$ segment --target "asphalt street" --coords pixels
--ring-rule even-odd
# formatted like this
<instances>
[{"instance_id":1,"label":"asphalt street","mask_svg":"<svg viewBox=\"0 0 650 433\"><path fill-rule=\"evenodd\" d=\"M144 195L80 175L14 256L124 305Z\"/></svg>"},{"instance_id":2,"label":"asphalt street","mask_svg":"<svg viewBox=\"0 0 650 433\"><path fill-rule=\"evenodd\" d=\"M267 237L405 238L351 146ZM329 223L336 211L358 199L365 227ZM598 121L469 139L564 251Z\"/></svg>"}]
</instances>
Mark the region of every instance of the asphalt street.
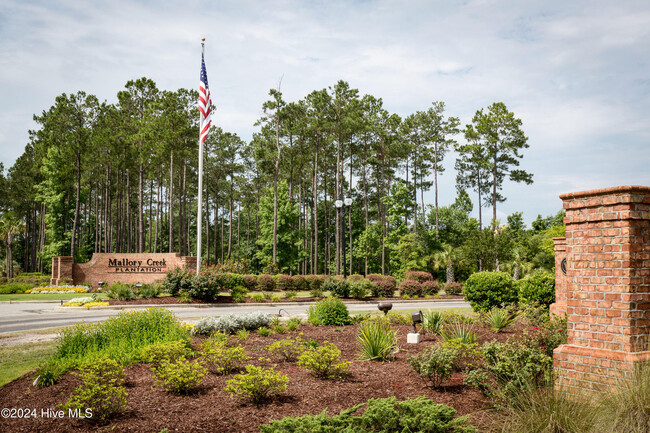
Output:
<instances>
[{"instance_id":1,"label":"asphalt street","mask_svg":"<svg viewBox=\"0 0 650 433\"><path fill-rule=\"evenodd\" d=\"M0 302L0 334L19 331L30 331L56 327L69 326L82 321L93 322L104 320L123 311L147 307L139 306L94 308L89 310L80 308L61 307L59 302L52 302L24 301L22 302ZM272 314L291 315L306 314L310 303L278 303L274 304L236 304L192 306L188 305L172 306L163 306L174 312L177 316L185 321L192 322L201 317L222 315L230 313L241 313L255 311L260 311ZM393 310L415 310L464 308L470 306L467 302L460 300L423 300L421 301L399 301L393 302ZM377 309L377 302L352 302L347 304L349 311L373 311Z\"/></svg>"}]
</instances>

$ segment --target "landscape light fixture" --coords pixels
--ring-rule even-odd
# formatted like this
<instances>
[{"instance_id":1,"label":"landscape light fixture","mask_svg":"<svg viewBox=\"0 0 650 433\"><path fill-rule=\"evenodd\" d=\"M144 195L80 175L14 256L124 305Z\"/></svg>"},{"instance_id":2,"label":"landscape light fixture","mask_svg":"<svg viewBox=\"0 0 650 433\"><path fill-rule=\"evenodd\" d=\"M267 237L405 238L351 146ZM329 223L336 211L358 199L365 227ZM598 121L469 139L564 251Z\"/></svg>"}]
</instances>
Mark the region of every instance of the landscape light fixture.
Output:
<instances>
[{"instance_id":1,"label":"landscape light fixture","mask_svg":"<svg viewBox=\"0 0 650 433\"><path fill-rule=\"evenodd\" d=\"M346 247L345 240L346 242L345 231L345 210L344 205L349 209L352 204L353 199L347 197L343 200L339 199L335 200L334 204L337 209L341 223L341 233L343 260L343 271L344 279L348 278L347 277L346 254ZM341 269L336 269L338 273Z\"/></svg>"},{"instance_id":2,"label":"landscape light fixture","mask_svg":"<svg viewBox=\"0 0 650 433\"><path fill-rule=\"evenodd\" d=\"M99 282L97 283L99 288L102 288L105 283L106 282L101 281L97 281Z\"/></svg>"},{"instance_id":3,"label":"landscape light fixture","mask_svg":"<svg viewBox=\"0 0 650 433\"><path fill-rule=\"evenodd\" d=\"M385 316L387 315L388 311L392 309L392 303L390 302L380 302L378 305L378 309L383 312L384 312Z\"/></svg>"},{"instance_id":4,"label":"landscape light fixture","mask_svg":"<svg viewBox=\"0 0 650 433\"><path fill-rule=\"evenodd\" d=\"M416 324L421 323L422 323L423 319L422 318L422 312L420 311L416 311L412 313L413 329L413 333L417 333Z\"/></svg>"},{"instance_id":5,"label":"landscape light fixture","mask_svg":"<svg viewBox=\"0 0 650 433\"><path fill-rule=\"evenodd\" d=\"M142 287L142 283L137 283L136 282L135 287L139 289L140 288Z\"/></svg>"}]
</instances>

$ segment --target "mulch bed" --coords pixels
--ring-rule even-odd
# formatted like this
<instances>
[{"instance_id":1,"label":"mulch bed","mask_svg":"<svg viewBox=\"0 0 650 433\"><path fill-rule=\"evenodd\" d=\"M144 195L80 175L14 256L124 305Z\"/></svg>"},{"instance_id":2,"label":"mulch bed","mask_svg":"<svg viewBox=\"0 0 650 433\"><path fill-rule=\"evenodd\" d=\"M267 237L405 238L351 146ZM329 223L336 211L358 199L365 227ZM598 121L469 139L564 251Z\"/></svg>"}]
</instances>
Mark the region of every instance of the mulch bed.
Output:
<instances>
[{"instance_id":1,"label":"mulch bed","mask_svg":"<svg viewBox=\"0 0 650 433\"><path fill-rule=\"evenodd\" d=\"M288 387L280 396L259 407L232 397L224 391L226 380L232 377L209 374L204 380L201 388L194 394L182 396L167 393L157 386L149 366L144 364L125 367L128 410L105 425L97 426L83 420L71 419L49 419L41 416L41 409L58 409L59 404L65 403L80 380L71 374L66 374L59 383L47 388L37 388L32 385L34 374L28 374L0 388L0 408L35 408L39 417L35 419L0 419L0 432L90 432L99 431L156 433L165 428L170 432L259 432L259 425L282 417L321 413L324 409L331 415L370 399L396 396L399 400L424 396L457 409L459 415L471 414L471 421L477 426L484 424L489 416L483 409L489 408L490 402L476 389L463 385L461 373L455 373L442 389L428 388L424 380L411 369L408 358L433 345L440 337L423 334L423 343L415 345L406 343L406 336L412 326L397 325L400 350L392 362L362 362L357 360L358 346L355 339L358 325L339 327L302 324L298 331L264 337L252 332L244 341L232 337L231 344L241 344L252 358L251 363L259 364L258 357L270 357L264 347L275 340L303 333L302 338L333 342L342 352L342 358L351 361L350 376L342 381L316 379L294 362L290 363L274 359L278 370L288 375L290 380ZM524 325L517 324L508 332L496 334L480 326L477 333L481 343L495 339L502 341L519 336ZM202 338L194 337L193 344L198 348Z\"/></svg>"},{"instance_id":2,"label":"mulch bed","mask_svg":"<svg viewBox=\"0 0 650 433\"><path fill-rule=\"evenodd\" d=\"M138 298L127 301L112 299L105 300L111 305L146 305L153 304L158 305L181 304L180 298L172 296L154 298ZM313 302L319 300L313 297L297 297L292 300L287 298L281 298L279 302L265 299L260 302L255 301L250 298L246 298L244 303L266 303L289 302ZM207 302L195 299L184 303L191 304L230 304L234 303L231 296L218 296L214 302ZM397 301L405 301L401 298L376 298L368 297L363 299L364 302ZM446 295L442 295L435 299L446 300L461 300L465 298L461 295L455 296ZM360 302L358 299L341 299L345 302ZM422 298L411 300L414 301L426 301L432 299Z\"/></svg>"}]
</instances>

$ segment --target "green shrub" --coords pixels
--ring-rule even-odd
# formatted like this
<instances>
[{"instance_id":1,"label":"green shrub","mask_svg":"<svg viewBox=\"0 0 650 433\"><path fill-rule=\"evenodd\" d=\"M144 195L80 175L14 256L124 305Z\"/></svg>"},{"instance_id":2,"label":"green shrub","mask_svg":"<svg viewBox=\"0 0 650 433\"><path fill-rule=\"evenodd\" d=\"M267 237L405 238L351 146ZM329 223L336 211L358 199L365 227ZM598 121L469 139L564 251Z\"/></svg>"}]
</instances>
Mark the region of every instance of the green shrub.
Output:
<instances>
[{"instance_id":1,"label":"green shrub","mask_svg":"<svg viewBox=\"0 0 650 433\"><path fill-rule=\"evenodd\" d=\"M176 296L181 292L187 292L191 287L193 276L190 271L180 267L175 267L167 271L165 279L162 280L162 284L166 292Z\"/></svg>"},{"instance_id":2,"label":"green shrub","mask_svg":"<svg viewBox=\"0 0 650 433\"><path fill-rule=\"evenodd\" d=\"M155 375L158 380L158 385L163 387L165 391L177 394L186 394L195 390L200 384L204 376L207 374L207 370L197 362L188 361L181 357L174 362L163 360L159 365L154 368Z\"/></svg>"},{"instance_id":3,"label":"green shrub","mask_svg":"<svg viewBox=\"0 0 650 433\"><path fill-rule=\"evenodd\" d=\"M444 433L478 433L477 429L467 423L467 417L456 418L456 410L448 406L437 403L424 397L399 401L394 397L378 399L371 399L365 404L361 404L343 411L338 415L328 416L325 411L318 415L308 415L296 418L286 417L278 421L271 421L271 425L260 425L261 433L285 433L289 432L332 433L336 432L357 433L373 432L394 433L419 432ZM362 415L354 416L363 406L367 406Z\"/></svg>"},{"instance_id":4,"label":"green shrub","mask_svg":"<svg viewBox=\"0 0 650 433\"><path fill-rule=\"evenodd\" d=\"M115 282L109 287L107 292L107 296L112 299L125 300L133 300L136 296L132 288L127 284L119 282Z\"/></svg>"},{"instance_id":5,"label":"green shrub","mask_svg":"<svg viewBox=\"0 0 650 433\"><path fill-rule=\"evenodd\" d=\"M257 330L258 335L262 336L263 337L267 337L271 335L271 329L268 328L264 326L263 326L258 329Z\"/></svg>"},{"instance_id":6,"label":"green shrub","mask_svg":"<svg viewBox=\"0 0 650 433\"><path fill-rule=\"evenodd\" d=\"M517 299L517 294L513 287L514 282L511 276L504 272L479 272L471 275L467 280L465 284L465 295L467 300L475 311L488 311L495 307L500 307L514 303Z\"/></svg>"},{"instance_id":7,"label":"green shrub","mask_svg":"<svg viewBox=\"0 0 650 433\"><path fill-rule=\"evenodd\" d=\"M293 286L292 277L286 274L279 274L274 276L275 284L276 289L282 291L292 290Z\"/></svg>"},{"instance_id":8,"label":"green shrub","mask_svg":"<svg viewBox=\"0 0 650 433\"><path fill-rule=\"evenodd\" d=\"M340 362L341 351L333 344L325 340L323 344L317 347L310 347L298 357L298 365L311 372L315 377L324 379L333 378L341 378L348 373L350 362Z\"/></svg>"},{"instance_id":9,"label":"green shrub","mask_svg":"<svg viewBox=\"0 0 650 433\"><path fill-rule=\"evenodd\" d=\"M317 288L312 288L310 291L310 295L315 298L317 299L323 297L324 293L324 291L319 287Z\"/></svg>"},{"instance_id":10,"label":"green shrub","mask_svg":"<svg viewBox=\"0 0 650 433\"><path fill-rule=\"evenodd\" d=\"M69 368L69 364L60 359L54 358L50 358L42 365L37 369L35 382L36 386L43 387L47 387L56 383L61 376L63 376Z\"/></svg>"},{"instance_id":11,"label":"green shrub","mask_svg":"<svg viewBox=\"0 0 650 433\"><path fill-rule=\"evenodd\" d=\"M405 280L413 280L422 283L426 281L432 281L433 277L431 273L423 271L407 271L405 275Z\"/></svg>"},{"instance_id":12,"label":"green shrub","mask_svg":"<svg viewBox=\"0 0 650 433\"><path fill-rule=\"evenodd\" d=\"M300 355L304 352L305 348L304 342L299 336L294 339L288 338L289 339L278 340L271 344L266 346L266 350L273 355L278 356L287 362L292 362L297 360Z\"/></svg>"},{"instance_id":13,"label":"green shrub","mask_svg":"<svg viewBox=\"0 0 650 433\"><path fill-rule=\"evenodd\" d=\"M256 302L263 302L264 300L264 295L260 293L256 293L251 296L251 298Z\"/></svg>"},{"instance_id":14,"label":"green shrub","mask_svg":"<svg viewBox=\"0 0 650 433\"><path fill-rule=\"evenodd\" d=\"M279 324L274 324L271 328L272 331L278 334L283 334L285 333L287 329L285 325L281 323L277 323Z\"/></svg>"},{"instance_id":15,"label":"green shrub","mask_svg":"<svg viewBox=\"0 0 650 433\"><path fill-rule=\"evenodd\" d=\"M164 360L172 362L182 357L188 357L192 356L193 352L188 346L188 341L169 341L154 344L144 347L141 349L139 358L142 362L154 364L159 364Z\"/></svg>"},{"instance_id":16,"label":"green shrub","mask_svg":"<svg viewBox=\"0 0 650 433\"><path fill-rule=\"evenodd\" d=\"M259 367L251 365L246 365L246 373L234 375L233 379L227 381L225 390L232 395L248 400L255 404L260 404L267 400L272 396L286 389L289 380L287 376L270 368Z\"/></svg>"},{"instance_id":17,"label":"green shrub","mask_svg":"<svg viewBox=\"0 0 650 433\"><path fill-rule=\"evenodd\" d=\"M244 329L239 329L241 330L236 331L235 335L240 339L242 340L246 340L248 337L250 333L248 330Z\"/></svg>"},{"instance_id":18,"label":"green shrub","mask_svg":"<svg viewBox=\"0 0 650 433\"><path fill-rule=\"evenodd\" d=\"M372 282L364 278L359 278L361 279L356 279L351 281L349 285L350 287L350 297L357 299L363 299L367 297L371 293L374 286Z\"/></svg>"},{"instance_id":19,"label":"green shrub","mask_svg":"<svg viewBox=\"0 0 650 433\"><path fill-rule=\"evenodd\" d=\"M296 291L292 290L285 292L285 297L290 300L294 300L298 294Z\"/></svg>"},{"instance_id":20,"label":"green shrub","mask_svg":"<svg viewBox=\"0 0 650 433\"><path fill-rule=\"evenodd\" d=\"M136 294L138 297L147 299L152 298L156 298L161 294L162 290L162 286L158 284L145 284L137 290Z\"/></svg>"},{"instance_id":21,"label":"green shrub","mask_svg":"<svg viewBox=\"0 0 650 433\"><path fill-rule=\"evenodd\" d=\"M549 379L552 369L552 359L540 350L526 345L510 341L503 343L492 341L484 344L482 348L485 364L485 368L497 384L498 390L491 390L490 395L501 395L507 397L511 393L529 386L541 386Z\"/></svg>"},{"instance_id":22,"label":"green shrub","mask_svg":"<svg viewBox=\"0 0 650 433\"><path fill-rule=\"evenodd\" d=\"M32 284L22 283L8 283L0 285L0 294L21 294L28 290L32 289L34 287Z\"/></svg>"},{"instance_id":23,"label":"green shrub","mask_svg":"<svg viewBox=\"0 0 650 433\"><path fill-rule=\"evenodd\" d=\"M215 277L219 285L221 290L226 291L230 291L232 292L235 288L240 287L245 288L245 277L240 274L227 272L229 273L224 273L216 274Z\"/></svg>"},{"instance_id":24,"label":"green shrub","mask_svg":"<svg viewBox=\"0 0 650 433\"><path fill-rule=\"evenodd\" d=\"M316 326L323 325L348 325L352 323L347 307L341 300L333 297L329 297L320 301L316 304L309 307L308 312L308 322Z\"/></svg>"},{"instance_id":25,"label":"green shrub","mask_svg":"<svg viewBox=\"0 0 650 433\"><path fill-rule=\"evenodd\" d=\"M226 314L219 317L204 317L198 320L195 324L193 330L195 334L211 335L215 332L222 332L226 334L233 334L241 329L254 330L262 326L267 326L270 322L270 317L267 313L259 312L254 312L238 314Z\"/></svg>"},{"instance_id":26,"label":"green shrub","mask_svg":"<svg viewBox=\"0 0 650 433\"><path fill-rule=\"evenodd\" d=\"M459 283L455 282L450 282L445 284L444 289L445 293L448 295L460 295L463 291L462 287Z\"/></svg>"},{"instance_id":27,"label":"green shrub","mask_svg":"<svg viewBox=\"0 0 650 433\"><path fill-rule=\"evenodd\" d=\"M415 296L422 297L422 288L421 283L415 280L406 280L401 282L399 286L400 296Z\"/></svg>"},{"instance_id":28,"label":"green shrub","mask_svg":"<svg viewBox=\"0 0 650 433\"><path fill-rule=\"evenodd\" d=\"M515 289L518 294L518 299L521 304L530 304L537 303L547 307L555 301L555 274L548 272L538 272L519 280L515 284Z\"/></svg>"},{"instance_id":29,"label":"green shrub","mask_svg":"<svg viewBox=\"0 0 650 433\"><path fill-rule=\"evenodd\" d=\"M499 332L506 327L515 322L518 316L516 313L509 313L506 309L494 308L487 313L486 312L485 319L487 324L489 328L495 332Z\"/></svg>"},{"instance_id":30,"label":"green shrub","mask_svg":"<svg viewBox=\"0 0 650 433\"><path fill-rule=\"evenodd\" d=\"M397 345L397 331L391 330L387 321L374 320L363 323L358 327L357 340L360 345L360 359L365 361L370 360L375 360L384 361L390 358Z\"/></svg>"},{"instance_id":31,"label":"green shrub","mask_svg":"<svg viewBox=\"0 0 650 433\"><path fill-rule=\"evenodd\" d=\"M327 276L325 275L317 275L311 274L305 276L305 280L308 284L308 288L312 290L315 289L320 289L327 278Z\"/></svg>"},{"instance_id":32,"label":"green shrub","mask_svg":"<svg viewBox=\"0 0 650 433\"><path fill-rule=\"evenodd\" d=\"M272 276L268 274L260 274L257 278L257 290L262 291L271 291L275 290L275 282Z\"/></svg>"},{"instance_id":33,"label":"green shrub","mask_svg":"<svg viewBox=\"0 0 650 433\"><path fill-rule=\"evenodd\" d=\"M123 368L115 361L108 358L103 358L83 367L78 375L83 380L83 385L76 388L67 403L62 406L65 411L76 409L84 416L90 409L91 413L90 421L101 422L127 409L126 394L123 385L125 375Z\"/></svg>"},{"instance_id":34,"label":"green shrub","mask_svg":"<svg viewBox=\"0 0 650 433\"><path fill-rule=\"evenodd\" d=\"M293 332L297 330L301 324L302 322L300 318L298 317L292 317L294 318L290 318L287 322L287 327L289 331Z\"/></svg>"},{"instance_id":35,"label":"green shrub","mask_svg":"<svg viewBox=\"0 0 650 433\"><path fill-rule=\"evenodd\" d=\"M453 370L457 372L465 371L467 369L482 365L482 353L479 349L478 343L466 343L460 340L448 340L437 344L439 348L453 349L458 353L453 364Z\"/></svg>"},{"instance_id":36,"label":"green shrub","mask_svg":"<svg viewBox=\"0 0 650 433\"><path fill-rule=\"evenodd\" d=\"M245 299L248 293L248 291L245 287L240 285L233 288L230 293L232 298L233 302L239 303L244 302Z\"/></svg>"},{"instance_id":37,"label":"green shrub","mask_svg":"<svg viewBox=\"0 0 650 433\"><path fill-rule=\"evenodd\" d=\"M410 365L418 374L426 378L433 388L437 388L441 386L443 382L451 377L454 370L454 365L458 356L458 352L455 348L447 347L434 346L426 349L418 355L409 358Z\"/></svg>"},{"instance_id":38,"label":"green shrub","mask_svg":"<svg viewBox=\"0 0 650 433\"><path fill-rule=\"evenodd\" d=\"M301 291L306 290L310 287L309 286L303 275L294 275L292 278L292 283L294 290Z\"/></svg>"},{"instance_id":39,"label":"green shrub","mask_svg":"<svg viewBox=\"0 0 650 433\"><path fill-rule=\"evenodd\" d=\"M330 291L331 296L339 298L349 298L350 294L350 286L348 282L339 277L333 276L335 277L329 277L325 282L321 288L325 291Z\"/></svg>"},{"instance_id":40,"label":"green shrub","mask_svg":"<svg viewBox=\"0 0 650 433\"><path fill-rule=\"evenodd\" d=\"M395 311L389 312L386 316L389 322L390 323L396 325L408 325L412 324L412 319L410 315L406 313L401 313Z\"/></svg>"},{"instance_id":41,"label":"green shrub","mask_svg":"<svg viewBox=\"0 0 650 433\"><path fill-rule=\"evenodd\" d=\"M209 371L213 373L225 375L240 369L244 363L251 358L245 354L244 348L240 346L228 347L223 340L207 339L202 343L202 355L201 362L207 367Z\"/></svg>"},{"instance_id":42,"label":"green shrub","mask_svg":"<svg viewBox=\"0 0 650 433\"><path fill-rule=\"evenodd\" d=\"M421 283L422 295L425 296L433 296L438 294L440 290L440 287L437 281L433 280L429 280L431 281L425 281Z\"/></svg>"}]
</instances>

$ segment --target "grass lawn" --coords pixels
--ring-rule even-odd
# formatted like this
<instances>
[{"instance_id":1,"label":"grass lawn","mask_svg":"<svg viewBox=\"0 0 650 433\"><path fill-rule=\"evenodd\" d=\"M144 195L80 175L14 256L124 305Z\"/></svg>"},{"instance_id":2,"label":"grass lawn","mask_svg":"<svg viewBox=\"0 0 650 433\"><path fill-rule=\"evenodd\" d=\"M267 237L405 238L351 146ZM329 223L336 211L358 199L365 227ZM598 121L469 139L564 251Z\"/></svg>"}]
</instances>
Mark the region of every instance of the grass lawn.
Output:
<instances>
[{"instance_id":1,"label":"grass lawn","mask_svg":"<svg viewBox=\"0 0 650 433\"><path fill-rule=\"evenodd\" d=\"M16 346L4 347L0 347L0 387L11 381L33 370L36 370L47 358L55 352L56 341L32 343Z\"/></svg>"},{"instance_id":2,"label":"grass lawn","mask_svg":"<svg viewBox=\"0 0 650 433\"><path fill-rule=\"evenodd\" d=\"M22 301L29 300L27 301L50 300L69 300L74 298L90 296L92 294L76 293L74 294L0 294L0 301ZM99 299L108 299L107 295L103 293L97 293Z\"/></svg>"}]
</instances>

